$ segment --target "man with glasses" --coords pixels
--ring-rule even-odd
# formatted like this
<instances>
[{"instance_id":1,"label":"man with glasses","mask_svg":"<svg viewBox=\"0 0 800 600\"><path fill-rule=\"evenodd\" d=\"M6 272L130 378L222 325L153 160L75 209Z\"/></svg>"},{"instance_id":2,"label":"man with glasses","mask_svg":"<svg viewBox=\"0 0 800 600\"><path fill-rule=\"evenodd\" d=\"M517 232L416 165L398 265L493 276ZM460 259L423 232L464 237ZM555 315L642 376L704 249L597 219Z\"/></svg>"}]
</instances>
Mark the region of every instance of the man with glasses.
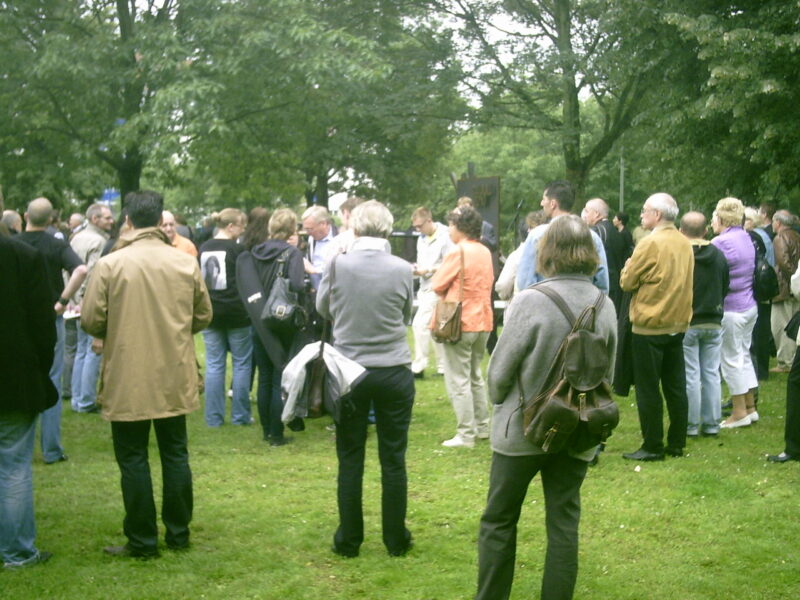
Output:
<instances>
[{"instance_id":1,"label":"man with glasses","mask_svg":"<svg viewBox=\"0 0 800 600\"><path fill-rule=\"evenodd\" d=\"M688 414L683 339L692 317L694 256L690 241L677 230L674 223L679 211L675 201L669 194L657 193L647 199L641 212L642 228L653 231L635 247L633 254L626 262L620 276L621 290L632 292L629 314L632 327L632 345L633 367L637 404L643 441L640 449L623 455L624 459L646 461L664 460L665 453L675 457L682 456L687 434ZM659 381L666 401L670 422L666 448L663 441L663 405Z\"/></svg>"},{"instance_id":2,"label":"man with glasses","mask_svg":"<svg viewBox=\"0 0 800 600\"><path fill-rule=\"evenodd\" d=\"M421 234L417 240L417 259L412 273L419 278L419 289L417 295L418 308L412 323L415 346L415 356L411 366L415 378L424 378L424 370L428 364L431 338L430 323L438 297L431 287L431 278L440 266L444 257L452 248L449 236L448 227L441 223L433 221L431 211L425 207L418 207L412 215L412 227ZM438 345L434 345L438 373L443 374L441 349Z\"/></svg>"}]
</instances>

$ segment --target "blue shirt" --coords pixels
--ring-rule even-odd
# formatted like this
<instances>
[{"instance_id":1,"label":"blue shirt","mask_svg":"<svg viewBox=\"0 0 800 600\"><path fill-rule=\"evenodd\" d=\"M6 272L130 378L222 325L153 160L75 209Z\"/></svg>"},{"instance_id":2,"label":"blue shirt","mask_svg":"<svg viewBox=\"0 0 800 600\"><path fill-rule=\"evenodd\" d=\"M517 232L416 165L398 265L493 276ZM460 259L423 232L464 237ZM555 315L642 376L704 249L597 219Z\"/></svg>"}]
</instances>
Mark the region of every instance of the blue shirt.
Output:
<instances>
[{"instance_id":1,"label":"blue shirt","mask_svg":"<svg viewBox=\"0 0 800 600\"><path fill-rule=\"evenodd\" d=\"M529 234L524 244L517 272L517 286L519 290L523 290L533 284L546 279L536 271L536 266L539 241L547 231L549 224L544 224L536 227ZM606 255L601 239L595 232L590 230L596 251L599 257L599 266L592 279L595 286L608 295L609 289L609 279Z\"/></svg>"}]
</instances>

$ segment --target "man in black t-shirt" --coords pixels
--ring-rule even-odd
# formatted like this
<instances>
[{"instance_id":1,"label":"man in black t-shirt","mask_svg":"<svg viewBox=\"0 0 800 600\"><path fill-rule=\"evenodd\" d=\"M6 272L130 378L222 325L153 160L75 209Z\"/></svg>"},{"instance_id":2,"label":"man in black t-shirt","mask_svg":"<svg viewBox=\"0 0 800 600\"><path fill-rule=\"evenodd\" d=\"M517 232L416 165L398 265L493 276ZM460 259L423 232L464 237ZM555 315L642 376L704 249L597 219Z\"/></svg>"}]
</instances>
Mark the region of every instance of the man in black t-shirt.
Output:
<instances>
[{"instance_id":1,"label":"man in black t-shirt","mask_svg":"<svg viewBox=\"0 0 800 600\"><path fill-rule=\"evenodd\" d=\"M59 392L59 400L54 406L42 412L41 425L41 446L44 463L50 464L67 460L61 444L60 425L61 414L60 381L63 364L64 330L63 316L70 298L78 289L86 277L87 270L82 261L65 240L58 239L46 231L52 219L53 209L51 204L46 198L38 198L30 202L25 213L26 229L17 236L18 240L37 248L44 257L47 271L47 278L56 317L57 338L53 363L50 370L50 377ZM61 270L69 272L70 276L65 286Z\"/></svg>"}]
</instances>

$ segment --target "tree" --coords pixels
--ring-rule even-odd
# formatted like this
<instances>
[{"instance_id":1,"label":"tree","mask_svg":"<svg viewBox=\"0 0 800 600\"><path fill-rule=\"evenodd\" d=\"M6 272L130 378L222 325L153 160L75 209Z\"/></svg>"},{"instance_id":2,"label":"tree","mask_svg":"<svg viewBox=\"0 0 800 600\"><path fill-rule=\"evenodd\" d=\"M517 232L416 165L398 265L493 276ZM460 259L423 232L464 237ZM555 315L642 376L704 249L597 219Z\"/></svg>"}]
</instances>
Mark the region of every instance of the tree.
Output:
<instances>
[{"instance_id":1,"label":"tree","mask_svg":"<svg viewBox=\"0 0 800 600\"><path fill-rule=\"evenodd\" d=\"M574 183L582 197L592 170L604 159L658 91L657 83L668 69L669 41L677 36L675 28L664 24L659 12L649 7L621 0L526 0L484 1L451 0L428 3L458 23L464 42L465 63L471 65L471 76L465 81L470 94L481 104L474 117L480 123L538 130L559 139L563 159L563 175ZM591 97L600 111L601 123L598 129L587 128L582 117L582 102Z\"/></svg>"}]
</instances>

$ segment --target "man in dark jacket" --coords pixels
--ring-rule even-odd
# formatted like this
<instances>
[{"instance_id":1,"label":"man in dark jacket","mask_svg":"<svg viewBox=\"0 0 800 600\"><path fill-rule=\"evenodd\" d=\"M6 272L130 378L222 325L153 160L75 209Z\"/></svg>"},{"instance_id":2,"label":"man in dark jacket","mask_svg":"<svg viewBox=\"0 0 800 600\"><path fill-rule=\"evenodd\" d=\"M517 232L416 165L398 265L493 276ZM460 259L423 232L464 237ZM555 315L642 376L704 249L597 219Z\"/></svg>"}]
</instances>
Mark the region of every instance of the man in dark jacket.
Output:
<instances>
[{"instance_id":1,"label":"man in dark jacket","mask_svg":"<svg viewBox=\"0 0 800 600\"><path fill-rule=\"evenodd\" d=\"M729 290L729 269L727 261L721 251L704 239L707 229L704 214L697 212L688 212L681 219L681 232L690 240L694 256L693 297L693 314L690 326L683 339L687 394L689 407L687 433L688 437L695 437L699 434L714 436L718 434L721 417L721 399L720 356L722 341L721 321L723 316L723 301Z\"/></svg>"},{"instance_id":2,"label":"man in dark jacket","mask_svg":"<svg viewBox=\"0 0 800 600\"><path fill-rule=\"evenodd\" d=\"M0 328L3 332L4 343L0 345L0 428L0 557L5 568L23 567L45 561L51 556L35 547L35 523L33 505L32 460L37 415L57 402L57 392L49 376L56 340L55 315L43 257L37 250L23 243L0 236Z\"/></svg>"}]
</instances>

